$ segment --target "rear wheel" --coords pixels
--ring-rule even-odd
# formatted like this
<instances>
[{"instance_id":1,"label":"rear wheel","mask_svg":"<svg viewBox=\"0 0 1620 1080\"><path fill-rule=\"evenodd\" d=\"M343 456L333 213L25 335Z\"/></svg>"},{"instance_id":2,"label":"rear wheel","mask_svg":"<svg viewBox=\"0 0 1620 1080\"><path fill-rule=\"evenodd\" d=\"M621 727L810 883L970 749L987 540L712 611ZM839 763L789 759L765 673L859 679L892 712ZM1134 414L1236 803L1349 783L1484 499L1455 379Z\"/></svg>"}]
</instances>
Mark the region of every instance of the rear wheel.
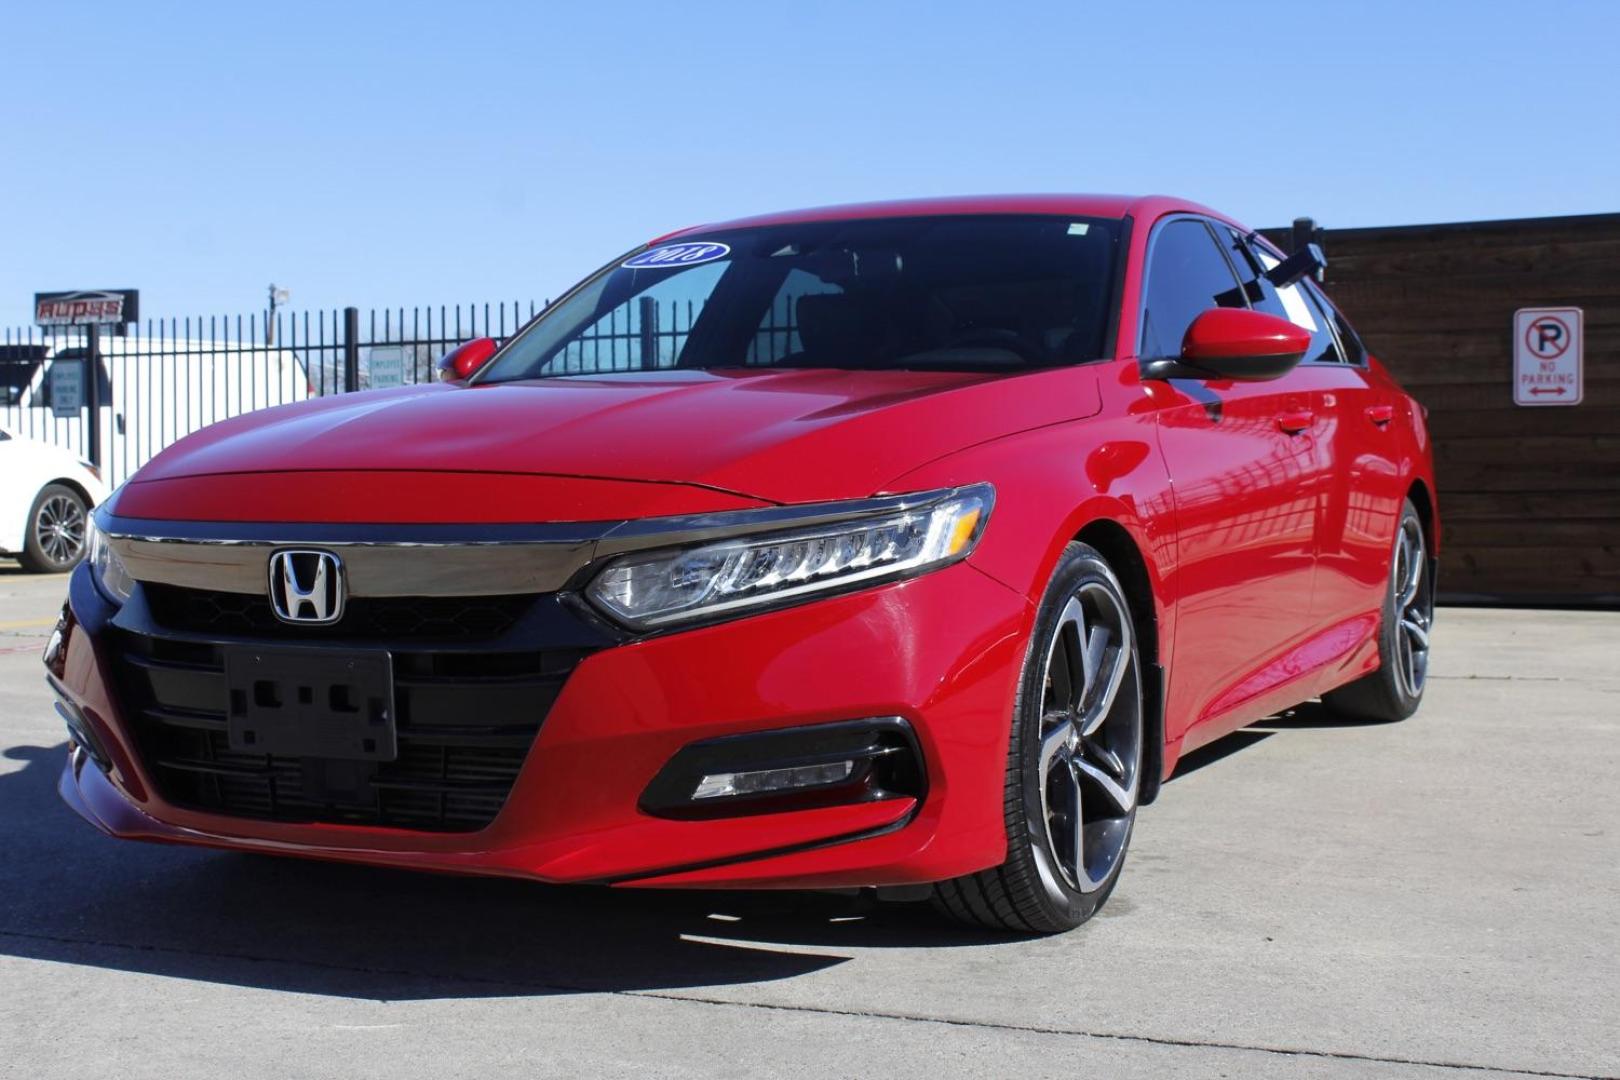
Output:
<instances>
[{"instance_id":1,"label":"rear wheel","mask_svg":"<svg viewBox=\"0 0 1620 1080\"><path fill-rule=\"evenodd\" d=\"M1380 669L1323 696L1323 703L1335 712L1353 719L1372 721L1394 721L1407 718L1418 709L1426 685L1429 663L1429 639L1434 617L1434 581L1430 569L1422 521L1411 501L1406 501L1395 542L1379 637Z\"/></svg>"},{"instance_id":2,"label":"rear wheel","mask_svg":"<svg viewBox=\"0 0 1620 1080\"><path fill-rule=\"evenodd\" d=\"M955 919L992 929L1042 933L1062 932L1080 925L1099 910L1117 882L1133 828L1139 794L1144 730L1137 639L1127 602L1116 577L1096 550L1075 542L1067 547L1042 601L1014 705L1004 805L1008 850L1002 866L936 885L935 903Z\"/></svg>"},{"instance_id":3,"label":"rear wheel","mask_svg":"<svg viewBox=\"0 0 1620 1080\"><path fill-rule=\"evenodd\" d=\"M30 510L24 548L18 560L26 571L37 573L65 572L77 564L85 553L88 515L87 503L78 492L64 485L50 483L39 493Z\"/></svg>"}]
</instances>

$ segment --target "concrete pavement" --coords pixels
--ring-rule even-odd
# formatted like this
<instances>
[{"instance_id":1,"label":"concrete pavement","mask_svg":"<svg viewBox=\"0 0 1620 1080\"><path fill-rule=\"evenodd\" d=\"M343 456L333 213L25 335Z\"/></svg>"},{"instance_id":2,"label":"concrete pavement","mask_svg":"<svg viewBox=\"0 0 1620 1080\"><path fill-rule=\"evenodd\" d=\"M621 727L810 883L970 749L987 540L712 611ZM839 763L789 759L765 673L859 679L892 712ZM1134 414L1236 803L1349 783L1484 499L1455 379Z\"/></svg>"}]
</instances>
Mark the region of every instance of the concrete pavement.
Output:
<instances>
[{"instance_id":1,"label":"concrete pavement","mask_svg":"<svg viewBox=\"0 0 1620 1080\"><path fill-rule=\"evenodd\" d=\"M827 896L615 892L441 877L112 842L81 824L53 794L64 743L37 659L64 581L25 577L0 563L0 1076L75 1076L112 1067L127 1077L435 1076L882 1076L1333 1077L1620 1076L1620 657L1620 614L1443 609L1435 637L1433 679L1423 711L1403 725L1341 726L1312 706L1256 726L1201 752L1141 817L1126 874L1104 914L1076 934L1030 941L961 933L922 909Z\"/></svg>"}]
</instances>

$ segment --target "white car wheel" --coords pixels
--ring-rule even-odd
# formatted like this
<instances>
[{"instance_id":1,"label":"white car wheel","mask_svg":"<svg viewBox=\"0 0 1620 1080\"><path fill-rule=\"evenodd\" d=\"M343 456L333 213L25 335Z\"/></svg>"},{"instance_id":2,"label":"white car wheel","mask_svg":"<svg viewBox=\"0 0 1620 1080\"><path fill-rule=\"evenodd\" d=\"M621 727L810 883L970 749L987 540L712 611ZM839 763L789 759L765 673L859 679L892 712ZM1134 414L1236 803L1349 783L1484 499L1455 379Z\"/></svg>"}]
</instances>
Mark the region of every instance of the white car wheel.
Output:
<instances>
[{"instance_id":1,"label":"white car wheel","mask_svg":"<svg viewBox=\"0 0 1620 1080\"><path fill-rule=\"evenodd\" d=\"M19 560L25 570L37 573L58 573L68 571L83 558L86 550L88 511L85 500L76 490L61 484L49 484L37 496L30 510L24 549Z\"/></svg>"}]
</instances>

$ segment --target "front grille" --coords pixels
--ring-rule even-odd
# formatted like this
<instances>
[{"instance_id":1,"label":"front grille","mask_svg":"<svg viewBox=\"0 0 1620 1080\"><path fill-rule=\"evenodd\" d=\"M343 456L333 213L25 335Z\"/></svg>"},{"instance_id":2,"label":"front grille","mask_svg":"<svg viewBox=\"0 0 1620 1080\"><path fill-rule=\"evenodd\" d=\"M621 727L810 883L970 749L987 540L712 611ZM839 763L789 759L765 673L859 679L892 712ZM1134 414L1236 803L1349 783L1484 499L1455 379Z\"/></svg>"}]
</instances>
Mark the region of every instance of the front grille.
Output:
<instances>
[{"instance_id":1,"label":"front grille","mask_svg":"<svg viewBox=\"0 0 1620 1080\"><path fill-rule=\"evenodd\" d=\"M291 822L328 822L444 832L474 831L488 825L504 805L543 720L570 672L590 650L435 651L425 642L391 649L399 755L390 762L283 756L232 750L228 736L224 645L116 630L109 640L118 658L121 690L136 746L163 797L176 805L228 815ZM153 598L156 588L144 585L153 614L165 631L218 631L221 619L234 631L249 624L230 621L256 618L254 605L220 605L213 594ZM434 628L429 637L447 637L447 621L459 624L458 641L469 638L479 617L466 612L505 610L508 597L380 605L363 618L398 617L406 610L435 613L409 626ZM364 634L390 646L412 634Z\"/></svg>"},{"instance_id":2,"label":"front grille","mask_svg":"<svg viewBox=\"0 0 1620 1080\"><path fill-rule=\"evenodd\" d=\"M341 621L327 626L292 625L277 619L266 596L150 584L142 587L154 617L164 627L183 632L305 640L315 637L464 640L495 637L509 629L536 599L529 595L506 595L458 597L355 597L348 599Z\"/></svg>"}]
</instances>

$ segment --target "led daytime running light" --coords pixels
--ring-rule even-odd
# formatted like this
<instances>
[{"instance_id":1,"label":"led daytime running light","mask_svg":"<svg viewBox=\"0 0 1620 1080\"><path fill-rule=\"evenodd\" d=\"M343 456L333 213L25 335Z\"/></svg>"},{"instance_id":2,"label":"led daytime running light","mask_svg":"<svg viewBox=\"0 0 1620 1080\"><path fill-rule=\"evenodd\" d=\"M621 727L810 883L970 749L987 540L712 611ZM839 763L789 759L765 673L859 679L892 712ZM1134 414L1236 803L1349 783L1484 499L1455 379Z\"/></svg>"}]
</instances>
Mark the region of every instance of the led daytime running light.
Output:
<instances>
[{"instance_id":1,"label":"led daytime running light","mask_svg":"<svg viewBox=\"0 0 1620 1080\"><path fill-rule=\"evenodd\" d=\"M713 542L676 550L626 556L610 564L587 588L589 598L614 619L638 630L695 621L868 581L906 576L965 558L981 536L994 496L988 484L941 493L936 500L891 513L767 536Z\"/></svg>"}]
</instances>

